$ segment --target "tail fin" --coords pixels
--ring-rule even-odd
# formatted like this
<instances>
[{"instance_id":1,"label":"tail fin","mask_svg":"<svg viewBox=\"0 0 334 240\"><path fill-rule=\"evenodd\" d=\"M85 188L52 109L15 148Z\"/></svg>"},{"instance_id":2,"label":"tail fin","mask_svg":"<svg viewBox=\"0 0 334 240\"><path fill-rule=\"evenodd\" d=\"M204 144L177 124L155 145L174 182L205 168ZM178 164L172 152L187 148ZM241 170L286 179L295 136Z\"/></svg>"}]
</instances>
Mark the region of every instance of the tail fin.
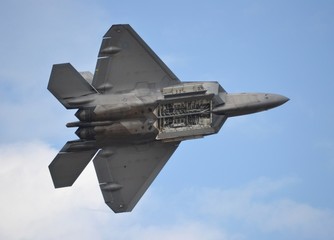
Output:
<instances>
[{"instance_id":1,"label":"tail fin","mask_svg":"<svg viewBox=\"0 0 334 240\"><path fill-rule=\"evenodd\" d=\"M83 105L88 102L92 101L95 98L87 97L87 95L98 93L94 87L89 83L85 79L70 63L65 63L63 64L57 64L53 65L53 66L48 86L48 89L67 109L72 108L77 108Z\"/></svg>"},{"instance_id":2,"label":"tail fin","mask_svg":"<svg viewBox=\"0 0 334 240\"><path fill-rule=\"evenodd\" d=\"M77 141L71 141L66 143L62 149L54 159L49 166L49 168L51 175L55 188L58 188L72 186L81 173L99 149L92 148L83 142Z\"/></svg>"}]
</instances>

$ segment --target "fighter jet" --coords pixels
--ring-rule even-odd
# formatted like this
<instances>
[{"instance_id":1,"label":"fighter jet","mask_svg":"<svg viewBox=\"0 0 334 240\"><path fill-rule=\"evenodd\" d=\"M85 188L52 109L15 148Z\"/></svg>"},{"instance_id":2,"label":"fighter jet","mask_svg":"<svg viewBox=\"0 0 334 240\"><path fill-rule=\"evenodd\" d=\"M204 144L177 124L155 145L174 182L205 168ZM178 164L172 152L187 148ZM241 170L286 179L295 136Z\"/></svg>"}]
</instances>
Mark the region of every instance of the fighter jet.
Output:
<instances>
[{"instance_id":1,"label":"fighter jet","mask_svg":"<svg viewBox=\"0 0 334 240\"><path fill-rule=\"evenodd\" d=\"M70 63L58 64L53 65L47 89L68 109L77 109L76 116L78 121L67 123L66 127L77 128L76 133L79 139L67 142L49 166L51 175L55 188L72 186L83 170L92 159L105 203L116 213L123 212L130 212L134 207L182 141L191 139L195 139L217 133L228 118L267 110L281 105L290 100L282 95L266 93L227 93L218 82L181 82L163 62L129 25L112 25L103 38L94 74L87 72L78 72Z\"/></svg>"}]
</instances>

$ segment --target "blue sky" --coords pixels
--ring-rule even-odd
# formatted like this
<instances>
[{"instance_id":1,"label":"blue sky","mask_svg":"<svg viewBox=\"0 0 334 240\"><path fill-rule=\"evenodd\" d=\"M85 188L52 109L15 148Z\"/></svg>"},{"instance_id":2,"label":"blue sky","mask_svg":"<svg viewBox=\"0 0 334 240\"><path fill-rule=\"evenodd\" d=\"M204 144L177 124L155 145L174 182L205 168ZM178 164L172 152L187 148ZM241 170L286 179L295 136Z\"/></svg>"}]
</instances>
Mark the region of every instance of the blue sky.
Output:
<instances>
[{"instance_id":1,"label":"blue sky","mask_svg":"<svg viewBox=\"0 0 334 240\"><path fill-rule=\"evenodd\" d=\"M0 239L226 239L230 240L265 239L333 239L334 233L334 130L333 126L334 112L334 1L316 1L200 1L71 1L5 0L0 3L0 27L1 33L0 56L0 137L0 214ZM219 134L202 139L183 142L151 187L131 213L115 214L104 204L92 164L88 166L72 188L54 190L47 166L66 141L75 138L73 130L65 127L66 123L74 120L73 111L67 111L46 89L52 65L56 63L71 62L79 71L88 70L93 72L102 37L109 27L117 23L129 23L182 81L217 81L229 92L271 92L285 95L292 100L281 107L262 113L230 119L225 124Z\"/></svg>"}]
</instances>

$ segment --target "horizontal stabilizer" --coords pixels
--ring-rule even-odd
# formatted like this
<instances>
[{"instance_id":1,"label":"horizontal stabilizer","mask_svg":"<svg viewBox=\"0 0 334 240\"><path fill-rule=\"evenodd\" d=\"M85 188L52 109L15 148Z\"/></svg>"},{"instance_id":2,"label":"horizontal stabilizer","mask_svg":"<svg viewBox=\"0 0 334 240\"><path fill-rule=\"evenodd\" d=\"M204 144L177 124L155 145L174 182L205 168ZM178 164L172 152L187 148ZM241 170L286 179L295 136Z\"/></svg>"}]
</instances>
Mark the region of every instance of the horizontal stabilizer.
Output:
<instances>
[{"instance_id":1,"label":"horizontal stabilizer","mask_svg":"<svg viewBox=\"0 0 334 240\"><path fill-rule=\"evenodd\" d=\"M71 145L76 142L68 142L58 154L54 159L49 166L49 168L53 181L55 188L58 188L72 186L75 181L96 153L98 149L93 149L82 151L67 152L66 149L71 149Z\"/></svg>"},{"instance_id":2,"label":"horizontal stabilizer","mask_svg":"<svg viewBox=\"0 0 334 240\"><path fill-rule=\"evenodd\" d=\"M63 64L57 64L53 65L53 66L48 86L48 90L68 109L81 107L94 99L94 98L87 96L93 94L98 93L83 76L69 63L65 63Z\"/></svg>"}]
</instances>

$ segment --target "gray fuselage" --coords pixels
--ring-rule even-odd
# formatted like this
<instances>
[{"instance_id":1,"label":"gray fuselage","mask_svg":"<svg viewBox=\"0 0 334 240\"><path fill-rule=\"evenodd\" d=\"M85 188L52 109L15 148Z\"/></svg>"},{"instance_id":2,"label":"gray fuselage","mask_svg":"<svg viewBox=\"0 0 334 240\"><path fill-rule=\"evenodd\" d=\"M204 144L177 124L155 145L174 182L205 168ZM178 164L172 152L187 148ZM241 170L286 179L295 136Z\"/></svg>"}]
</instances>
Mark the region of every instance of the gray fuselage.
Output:
<instances>
[{"instance_id":1,"label":"gray fuselage","mask_svg":"<svg viewBox=\"0 0 334 240\"><path fill-rule=\"evenodd\" d=\"M147 89L135 89L127 93L122 92L118 94L98 95L93 97L89 95L83 97L77 101L87 103L93 107L80 108L75 115L80 121L67 124L68 127L78 127L76 133L80 139L87 141L95 141L98 146L108 145L115 142L139 143L157 140L167 142L184 140L198 138L218 132L221 127L228 117L243 115L266 110L280 105L289 100L281 95L262 93L251 93L229 94L216 82L185 82L172 86L163 88L157 91L147 91Z\"/></svg>"}]
</instances>

